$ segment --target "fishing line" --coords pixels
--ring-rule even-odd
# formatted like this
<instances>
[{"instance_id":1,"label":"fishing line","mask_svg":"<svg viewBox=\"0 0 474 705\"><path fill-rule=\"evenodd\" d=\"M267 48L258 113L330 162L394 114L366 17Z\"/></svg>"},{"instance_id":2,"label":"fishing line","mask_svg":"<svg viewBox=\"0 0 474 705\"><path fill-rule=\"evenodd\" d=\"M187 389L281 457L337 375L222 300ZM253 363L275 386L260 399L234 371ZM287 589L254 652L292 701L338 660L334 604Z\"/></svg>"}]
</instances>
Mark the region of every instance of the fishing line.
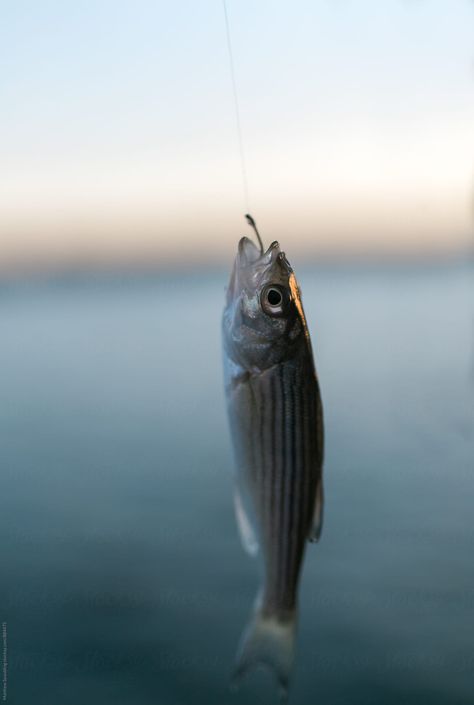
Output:
<instances>
[{"instance_id":1,"label":"fishing line","mask_svg":"<svg viewBox=\"0 0 474 705\"><path fill-rule=\"evenodd\" d=\"M225 20L227 43L231 78L234 100L238 144L240 155L245 212L249 212L249 205L248 184L246 164L245 154L243 142L240 113L238 95L236 81L230 28L226 0L222 0Z\"/></svg>"}]
</instances>

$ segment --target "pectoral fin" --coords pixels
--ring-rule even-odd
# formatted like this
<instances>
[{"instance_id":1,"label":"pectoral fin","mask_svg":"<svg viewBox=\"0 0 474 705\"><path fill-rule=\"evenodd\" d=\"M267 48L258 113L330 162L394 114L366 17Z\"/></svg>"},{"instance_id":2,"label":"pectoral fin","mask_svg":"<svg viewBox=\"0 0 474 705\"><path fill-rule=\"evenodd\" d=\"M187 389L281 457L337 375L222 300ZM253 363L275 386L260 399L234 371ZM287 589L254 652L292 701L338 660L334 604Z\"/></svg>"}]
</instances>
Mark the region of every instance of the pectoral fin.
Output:
<instances>
[{"instance_id":1,"label":"pectoral fin","mask_svg":"<svg viewBox=\"0 0 474 705\"><path fill-rule=\"evenodd\" d=\"M234 493L234 503L237 522L243 547L249 555L254 556L257 554L259 546L252 524L244 507L239 489L236 486Z\"/></svg>"},{"instance_id":2,"label":"pectoral fin","mask_svg":"<svg viewBox=\"0 0 474 705\"><path fill-rule=\"evenodd\" d=\"M308 538L310 542L318 542L322 533L323 521L323 516L324 498L322 478L319 481L316 492L314 512L313 519Z\"/></svg>"}]
</instances>

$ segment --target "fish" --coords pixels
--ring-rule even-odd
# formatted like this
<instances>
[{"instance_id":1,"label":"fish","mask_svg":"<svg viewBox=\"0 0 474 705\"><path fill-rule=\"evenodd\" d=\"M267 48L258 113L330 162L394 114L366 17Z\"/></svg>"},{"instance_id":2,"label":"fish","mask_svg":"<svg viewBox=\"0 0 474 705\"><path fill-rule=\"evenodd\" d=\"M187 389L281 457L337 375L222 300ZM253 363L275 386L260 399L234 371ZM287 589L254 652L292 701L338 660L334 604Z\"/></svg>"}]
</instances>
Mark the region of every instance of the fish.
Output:
<instances>
[{"instance_id":1,"label":"fish","mask_svg":"<svg viewBox=\"0 0 474 705\"><path fill-rule=\"evenodd\" d=\"M222 324L224 379L228 416L235 461L234 486L235 513L243 546L250 555L261 557L263 579L250 620L242 636L237 655L233 683L238 684L244 673L257 666L264 666L274 673L284 700L287 695L294 659L298 585L307 541L317 542L321 536L324 504L323 481L324 434L322 401L301 294L294 272L276 240L265 250L254 219L248 214L247 220L257 236L259 247L249 238L241 237L227 289Z\"/></svg>"}]
</instances>

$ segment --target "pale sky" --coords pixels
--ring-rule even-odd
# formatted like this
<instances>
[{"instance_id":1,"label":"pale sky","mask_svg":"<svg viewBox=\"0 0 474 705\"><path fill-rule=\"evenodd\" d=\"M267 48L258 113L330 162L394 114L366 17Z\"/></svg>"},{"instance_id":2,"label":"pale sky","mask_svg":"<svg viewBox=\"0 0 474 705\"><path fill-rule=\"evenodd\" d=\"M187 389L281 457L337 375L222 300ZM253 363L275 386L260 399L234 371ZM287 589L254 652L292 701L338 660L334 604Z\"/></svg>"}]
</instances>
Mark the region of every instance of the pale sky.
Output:
<instances>
[{"instance_id":1,"label":"pale sky","mask_svg":"<svg viewBox=\"0 0 474 705\"><path fill-rule=\"evenodd\" d=\"M246 232L244 202L222 0L167 2L156 0L3 0L0 9L0 269L95 263L183 263L224 261L232 255L238 237ZM249 206L267 242L279 238L286 252L315 258L326 255L459 252L465 250L471 238L474 171L474 2L464 0L227 0L234 54L249 185Z\"/></svg>"}]
</instances>

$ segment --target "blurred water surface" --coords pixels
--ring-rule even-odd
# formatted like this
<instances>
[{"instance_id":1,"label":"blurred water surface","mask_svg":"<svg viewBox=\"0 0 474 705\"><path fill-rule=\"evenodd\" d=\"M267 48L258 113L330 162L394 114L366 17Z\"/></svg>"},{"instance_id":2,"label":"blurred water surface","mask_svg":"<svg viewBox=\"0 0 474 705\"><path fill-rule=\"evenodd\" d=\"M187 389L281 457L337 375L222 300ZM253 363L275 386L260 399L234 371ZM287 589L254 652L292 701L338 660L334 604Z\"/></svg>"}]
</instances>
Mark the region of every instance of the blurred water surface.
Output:
<instances>
[{"instance_id":1,"label":"blurred water surface","mask_svg":"<svg viewBox=\"0 0 474 705\"><path fill-rule=\"evenodd\" d=\"M0 289L0 530L1 540L0 621L8 622L8 702L62 705L225 703L275 703L276 695L269 675L256 672L235 695L227 687L239 635L249 615L258 583L258 569L239 546L232 509L231 458L221 379L220 320L226 272L107 279L75 279L39 284L7 283ZM325 530L321 544L308 548L301 588L297 662L290 702L365 705L471 705L474 700L474 600L473 273L466 264L395 269L307 268L299 272L322 388L327 430Z\"/></svg>"}]
</instances>

